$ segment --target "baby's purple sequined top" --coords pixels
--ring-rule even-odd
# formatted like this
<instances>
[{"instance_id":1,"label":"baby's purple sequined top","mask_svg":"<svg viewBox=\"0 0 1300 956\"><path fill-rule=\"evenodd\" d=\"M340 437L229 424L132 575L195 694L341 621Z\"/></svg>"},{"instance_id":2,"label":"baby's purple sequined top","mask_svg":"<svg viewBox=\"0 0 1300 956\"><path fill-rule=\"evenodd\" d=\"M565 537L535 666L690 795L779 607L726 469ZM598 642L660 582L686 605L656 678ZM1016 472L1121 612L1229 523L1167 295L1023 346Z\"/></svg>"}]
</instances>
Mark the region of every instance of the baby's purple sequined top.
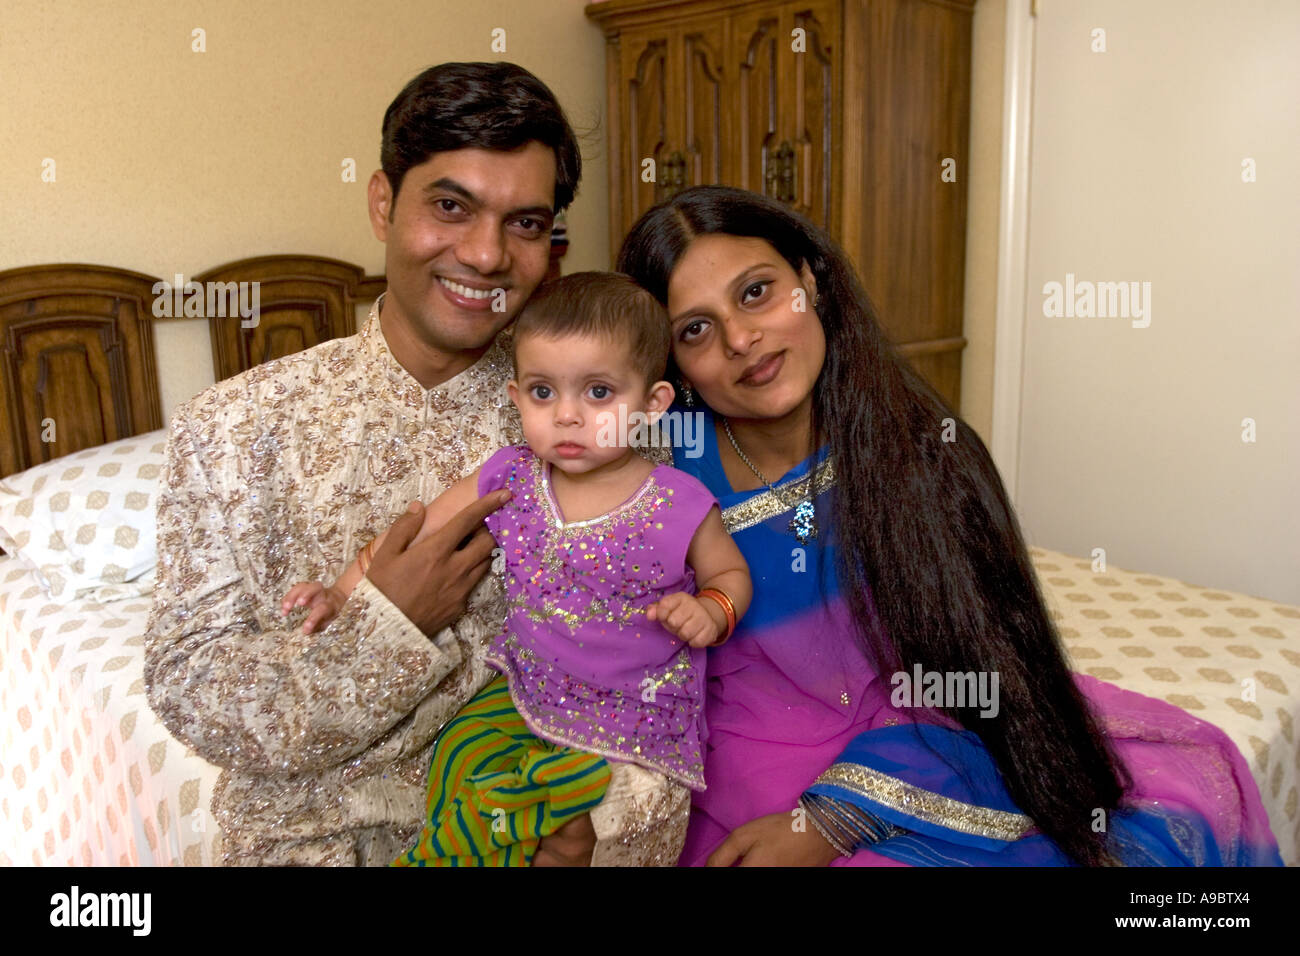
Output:
<instances>
[{"instance_id":1,"label":"baby's purple sequined top","mask_svg":"<svg viewBox=\"0 0 1300 956\"><path fill-rule=\"evenodd\" d=\"M508 610L505 630L491 644L485 659L507 677L515 705L533 733L551 742L656 770L693 789L704 790L702 751L705 652L685 644L657 622L647 622L644 609L671 592L695 592L694 571L684 562L691 540L716 499L697 479L669 466L657 466L637 492L610 513L589 520L564 522L549 483L549 466L524 445L502 448L482 466L478 486L480 496L505 487L514 497L485 521L504 553Z\"/></svg>"}]
</instances>

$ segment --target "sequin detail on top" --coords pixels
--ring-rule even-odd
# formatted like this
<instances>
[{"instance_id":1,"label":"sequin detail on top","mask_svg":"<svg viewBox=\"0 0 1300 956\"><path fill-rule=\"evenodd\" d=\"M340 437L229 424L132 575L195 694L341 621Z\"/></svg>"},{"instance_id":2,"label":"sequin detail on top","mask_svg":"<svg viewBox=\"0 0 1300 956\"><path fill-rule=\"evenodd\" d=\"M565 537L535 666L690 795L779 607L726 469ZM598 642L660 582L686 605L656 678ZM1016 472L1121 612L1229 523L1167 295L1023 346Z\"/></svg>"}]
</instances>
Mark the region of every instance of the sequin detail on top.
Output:
<instances>
[{"instance_id":1,"label":"sequin detail on top","mask_svg":"<svg viewBox=\"0 0 1300 956\"><path fill-rule=\"evenodd\" d=\"M689 543L716 499L696 479L668 466L657 466L636 493L608 514L584 521L565 522L550 490L546 464L523 445L503 449L482 466L479 495L507 487L514 497L485 521L503 551L508 609L505 630L491 644L485 659L509 678L513 701L533 733L553 742L655 770L693 789L704 790L702 751L703 734L704 650L690 648L658 623L646 621L645 609L671 592L695 592L694 573L685 561Z\"/></svg>"}]
</instances>

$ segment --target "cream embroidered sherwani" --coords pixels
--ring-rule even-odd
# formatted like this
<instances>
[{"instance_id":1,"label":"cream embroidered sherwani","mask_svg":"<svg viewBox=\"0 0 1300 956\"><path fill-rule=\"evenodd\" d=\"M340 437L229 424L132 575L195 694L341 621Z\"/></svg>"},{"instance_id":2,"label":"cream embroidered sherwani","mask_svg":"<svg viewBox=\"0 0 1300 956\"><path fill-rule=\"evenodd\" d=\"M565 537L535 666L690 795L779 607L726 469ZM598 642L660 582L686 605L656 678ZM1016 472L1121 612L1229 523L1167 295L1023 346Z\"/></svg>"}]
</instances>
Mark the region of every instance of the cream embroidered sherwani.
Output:
<instances>
[{"instance_id":1,"label":"cream embroidered sherwani","mask_svg":"<svg viewBox=\"0 0 1300 956\"><path fill-rule=\"evenodd\" d=\"M422 824L431 742L460 707L495 675L481 660L482 645L503 625L504 603L499 578L488 574L472 593L466 615L430 640L364 578L336 618L315 634L301 634L302 611L283 619L278 605L295 581L335 580L366 542L389 527L413 499L431 500L501 447L522 440L517 413L506 397L511 361L499 342L469 369L432 389L424 389L392 356L381 332L376 303L361 332L266 364L212 386L174 414L158 505L158 581L146 641L145 679L150 703L171 732L224 771L213 798L226 864L383 864L411 845ZM680 844L681 800L637 785L636 777L617 767L605 805L592 814L599 838L596 861L667 862L665 847Z\"/></svg>"}]
</instances>

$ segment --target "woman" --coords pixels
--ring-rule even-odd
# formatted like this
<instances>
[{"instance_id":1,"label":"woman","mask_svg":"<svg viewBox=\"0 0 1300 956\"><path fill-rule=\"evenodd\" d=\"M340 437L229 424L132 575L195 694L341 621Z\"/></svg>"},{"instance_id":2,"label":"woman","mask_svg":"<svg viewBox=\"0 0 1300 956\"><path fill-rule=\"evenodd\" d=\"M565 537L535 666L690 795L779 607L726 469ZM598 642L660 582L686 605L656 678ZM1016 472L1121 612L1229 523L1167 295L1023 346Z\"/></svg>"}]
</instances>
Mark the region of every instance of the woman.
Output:
<instances>
[{"instance_id":1,"label":"woman","mask_svg":"<svg viewBox=\"0 0 1300 956\"><path fill-rule=\"evenodd\" d=\"M683 864L1139 864L1278 865L1280 860L1255 784L1239 752L1221 731L1167 704L1069 671L1002 483L982 442L893 351L843 253L821 231L774 200L727 187L698 187L648 211L627 236L617 264L668 307L684 408L705 413L703 455L674 461L713 490L754 575L754 603L732 641L710 654L706 791L695 799Z\"/></svg>"}]
</instances>

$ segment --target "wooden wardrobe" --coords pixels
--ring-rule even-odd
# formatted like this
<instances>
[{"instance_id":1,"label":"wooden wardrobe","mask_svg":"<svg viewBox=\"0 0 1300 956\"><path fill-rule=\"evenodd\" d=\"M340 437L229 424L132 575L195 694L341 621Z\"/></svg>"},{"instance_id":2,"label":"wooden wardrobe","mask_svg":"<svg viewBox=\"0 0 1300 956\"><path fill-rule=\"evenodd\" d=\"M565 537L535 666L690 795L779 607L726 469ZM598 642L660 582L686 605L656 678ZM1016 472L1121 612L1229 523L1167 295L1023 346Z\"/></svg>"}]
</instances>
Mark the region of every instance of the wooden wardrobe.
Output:
<instances>
[{"instance_id":1,"label":"wooden wardrobe","mask_svg":"<svg viewBox=\"0 0 1300 956\"><path fill-rule=\"evenodd\" d=\"M959 408L962 335L973 0L607 0L585 8L607 37L611 249L616 251L633 223L651 205L688 186L719 183L776 196L830 232L851 258L893 341L954 409ZM653 159L654 181L643 181L647 159Z\"/></svg>"}]
</instances>

